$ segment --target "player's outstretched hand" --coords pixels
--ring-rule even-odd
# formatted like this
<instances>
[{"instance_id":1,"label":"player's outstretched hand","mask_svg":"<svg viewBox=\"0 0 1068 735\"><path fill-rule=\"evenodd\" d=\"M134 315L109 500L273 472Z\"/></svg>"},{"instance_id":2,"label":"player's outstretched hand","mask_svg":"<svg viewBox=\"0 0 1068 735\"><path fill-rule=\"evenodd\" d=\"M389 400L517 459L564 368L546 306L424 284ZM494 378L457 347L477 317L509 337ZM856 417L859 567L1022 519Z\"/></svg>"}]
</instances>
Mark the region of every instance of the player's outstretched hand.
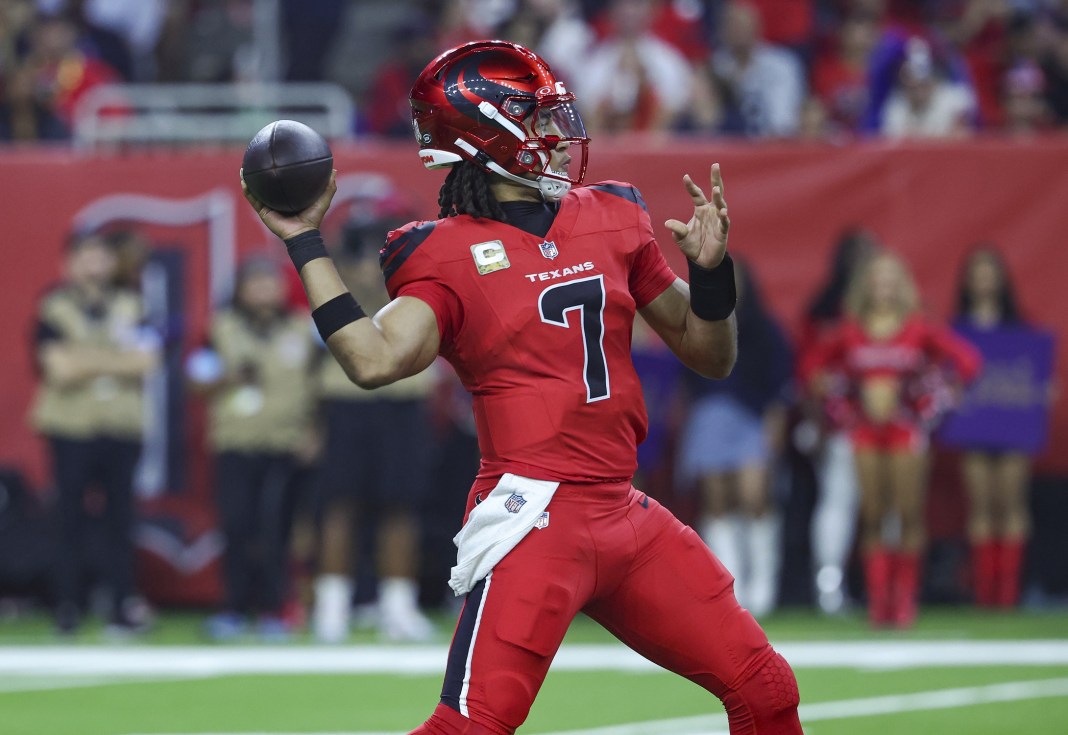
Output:
<instances>
[{"instance_id":1,"label":"player's outstretched hand","mask_svg":"<svg viewBox=\"0 0 1068 735\"><path fill-rule=\"evenodd\" d=\"M691 178L688 174L684 176L684 184L694 204L694 213L687 224L672 218L664 223L671 231L676 242L684 254L698 265L707 268L713 268L721 262L726 251L730 222L724 195L724 187L719 163L714 163L711 168L711 201L706 197L704 192Z\"/></svg>"},{"instance_id":2,"label":"player's outstretched hand","mask_svg":"<svg viewBox=\"0 0 1068 735\"><path fill-rule=\"evenodd\" d=\"M323 219L337 190L336 177L337 170L333 170L328 185L321 196L305 210L291 215L281 213L268 207L253 196L242 177L241 186L246 199L255 210L268 229L280 238L285 240L308 231L319 229Z\"/></svg>"}]
</instances>

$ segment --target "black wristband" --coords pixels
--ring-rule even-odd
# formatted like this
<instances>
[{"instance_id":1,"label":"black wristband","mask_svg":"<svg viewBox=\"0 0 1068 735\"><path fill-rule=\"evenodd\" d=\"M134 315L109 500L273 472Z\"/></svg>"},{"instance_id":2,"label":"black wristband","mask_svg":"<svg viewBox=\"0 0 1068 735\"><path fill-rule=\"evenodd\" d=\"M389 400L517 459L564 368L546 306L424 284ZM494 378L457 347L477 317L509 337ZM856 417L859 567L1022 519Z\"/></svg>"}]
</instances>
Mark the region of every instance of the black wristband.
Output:
<instances>
[{"instance_id":1,"label":"black wristband","mask_svg":"<svg viewBox=\"0 0 1068 735\"><path fill-rule=\"evenodd\" d=\"M729 254L725 254L723 260L715 267L711 269L704 268L688 260L690 293L690 306L695 315L704 320L711 321L720 321L728 318L734 310L737 298L733 261Z\"/></svg>"},{"instance_id":2,"label":"black wristband","mask_svg":"<svg viewBox=\"0 0 1068 735\"><path fill-rule=\"evenodd\" d=\"M319 306L312 313L313 320L324 342L334 333L349 324L367 316L350 292L345 292Z\"/></svg>"},{"instance_id":3,"label":"black wristband","mask_svg":"<svg viewBox=\"0 0 1068 735\"><path fill-rule=\"evenodd\" d=\"M329 256L319 230L311 230L285 240L288 253L299 275L303 267L312 260Z\"/></svg>"}]
</instances>

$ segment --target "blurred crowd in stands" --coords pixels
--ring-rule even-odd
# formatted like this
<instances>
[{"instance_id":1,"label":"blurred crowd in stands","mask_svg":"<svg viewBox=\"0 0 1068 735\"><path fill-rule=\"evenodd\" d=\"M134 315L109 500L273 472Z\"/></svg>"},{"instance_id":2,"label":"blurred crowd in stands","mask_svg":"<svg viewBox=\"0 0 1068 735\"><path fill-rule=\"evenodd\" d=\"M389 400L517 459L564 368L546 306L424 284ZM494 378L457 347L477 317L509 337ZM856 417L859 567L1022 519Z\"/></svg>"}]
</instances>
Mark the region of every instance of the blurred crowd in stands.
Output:
<instances>
[{"instance_id":1,"label":"blurred crowd in stands","mask_svg":"<svg viewBox=\"0 0 1068 735\"><path fill-rule=\"evenodd\" d=\"M1027 136L1063 127L1068 120L1068 3L1064 0L444 0L0 0L0 140L61 140L68 137L77 100L95 85L110 82L222 82L262 80L265 70L277 68L280 81L332 80L349 90L358 104L353 133L405 137L410 134L406 99L412 82L430 57L462 41L486 36L513 40L540 52L576 93L592 134L667 130L698 135L839 140L861 137L946 137L988 132Z\"/></svg>"}]
</instances>

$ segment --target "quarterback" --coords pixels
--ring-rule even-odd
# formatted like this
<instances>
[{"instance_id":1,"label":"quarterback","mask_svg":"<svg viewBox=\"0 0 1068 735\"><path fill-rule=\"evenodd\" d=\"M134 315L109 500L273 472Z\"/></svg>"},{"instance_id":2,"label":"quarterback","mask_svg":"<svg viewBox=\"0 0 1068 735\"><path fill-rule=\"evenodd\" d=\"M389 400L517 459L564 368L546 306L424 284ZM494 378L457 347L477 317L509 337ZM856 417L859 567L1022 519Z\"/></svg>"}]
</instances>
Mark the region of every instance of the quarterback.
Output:
<instances>
[{"instance_id":1,"label":"quarterback","mask_svg":"<svg viewBox=\"0 0 1068 735\"><path fill-rule=\"evenodd\" d=\"M538 56L513 43L481 40L450 50L430 63L411 90L413 122L425 166L451 169L440 191L438 220L413 223L389 233L380 261L392 302L369 319L343 286L317 232L335 187L305 212L284 217L246 194L266 225L285 242L312 304L314 319L330 350L352 380L364 387L381 386L426 369L439 353L449 361L472 396L483 464L471 490L450 585L466 599L452 642L439 705L413 733L439 735L510 735L523 723L572 618L583 611L640 654L702 686L724 702L733 734L800 735L794 673L733 594L733 578L690 528L630 483L648 419L630 353L632 323L638 312L688 367L708 377L722 378L731 372L736 352L734 269L726 251L729 223L720 168L713 165L709 195L687 176L683 182L695 208L690 221L668 220L666 225L689 262L689 283L675 276L663 258L643 198L630 184L612 181L583 186L588 140L572 95Z\"/></svg>"}]
</instances>

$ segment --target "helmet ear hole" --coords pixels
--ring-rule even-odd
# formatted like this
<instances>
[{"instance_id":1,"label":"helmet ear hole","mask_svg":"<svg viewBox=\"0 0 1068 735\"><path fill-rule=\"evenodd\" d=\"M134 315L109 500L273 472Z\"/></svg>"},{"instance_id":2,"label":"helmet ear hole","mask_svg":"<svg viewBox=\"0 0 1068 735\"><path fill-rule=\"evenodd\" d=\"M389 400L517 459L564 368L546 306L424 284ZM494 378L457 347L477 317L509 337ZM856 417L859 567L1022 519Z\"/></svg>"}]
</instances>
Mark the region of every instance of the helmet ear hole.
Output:
<instances>
[{"instance_id":1,"label":"helmet ear hole","mask_svg":"<svg viewBox=\"0 0 1068 735\"><path fill-rule=\"evenodd\" d=\"M518 119L522 119L531 113L534 108L535 104L532 100L528 100L510 99L505 106L505 111L510 115Z\"/></svg>"}]
</instances>

